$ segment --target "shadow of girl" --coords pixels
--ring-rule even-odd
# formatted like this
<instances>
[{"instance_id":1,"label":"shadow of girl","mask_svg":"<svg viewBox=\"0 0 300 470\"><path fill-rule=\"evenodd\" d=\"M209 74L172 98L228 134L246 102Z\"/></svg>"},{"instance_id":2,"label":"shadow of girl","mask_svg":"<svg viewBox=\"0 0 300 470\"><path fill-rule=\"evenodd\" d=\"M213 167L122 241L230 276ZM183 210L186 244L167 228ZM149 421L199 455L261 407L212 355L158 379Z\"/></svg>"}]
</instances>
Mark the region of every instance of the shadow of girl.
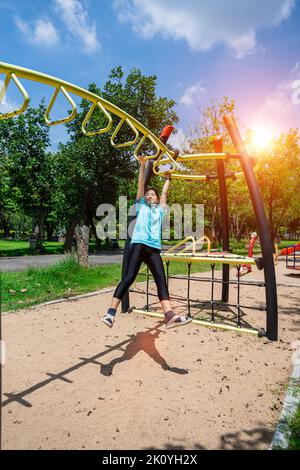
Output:
<instances>
[{"instance_id":1,"label":"shadow of girl","mask_svg":"<svg viewBox=\"0 0 300 470\"><path fill-rule=\"evenodd\" d=\"M100 364L100 374L107 376L111 376L115 365L132 359L138 352L143 351L157 363L161 366L163 370L170 371L179 374L188 374L188 370L169 366L165 360L156 348L155 341L163 331L157 327L151 329L148 331L140 332L132 336L132 340L126 347L122 356L118 358L113 359L109 364Z\"/></svg>"}]
</instances>

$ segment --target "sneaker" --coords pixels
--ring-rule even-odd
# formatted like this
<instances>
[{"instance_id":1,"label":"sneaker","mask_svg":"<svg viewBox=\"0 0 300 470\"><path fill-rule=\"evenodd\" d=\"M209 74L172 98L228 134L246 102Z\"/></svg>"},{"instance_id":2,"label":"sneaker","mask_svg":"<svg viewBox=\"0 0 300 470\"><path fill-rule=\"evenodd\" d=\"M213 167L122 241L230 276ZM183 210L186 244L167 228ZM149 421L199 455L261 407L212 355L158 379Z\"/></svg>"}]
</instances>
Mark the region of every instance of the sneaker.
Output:
<instances>
[{"instance_id":1,"label":"sneaker","mask_svg":"<svg viewBox=\"0 0 300 470\"><path fill-rule=\"evenodd\" d=\"M108 313L106 314L105 314L103 318L102 317L102 321L109 327L112 328L113 324L115 320L115 316Z\"/></svg>"},{"instance_id":2,"label":"sneaker","mask_svg":"<svg viewBox=\"0 0 300 470\"><path fill-rule=\"evenodd\" d=\"M184 325L190 323L192 320L192 318L186 315L182 316L178 315L174 313L174 315L166 318L165 322L165 326L167 329L175 327Z\"/></svg>"}]
</instances>

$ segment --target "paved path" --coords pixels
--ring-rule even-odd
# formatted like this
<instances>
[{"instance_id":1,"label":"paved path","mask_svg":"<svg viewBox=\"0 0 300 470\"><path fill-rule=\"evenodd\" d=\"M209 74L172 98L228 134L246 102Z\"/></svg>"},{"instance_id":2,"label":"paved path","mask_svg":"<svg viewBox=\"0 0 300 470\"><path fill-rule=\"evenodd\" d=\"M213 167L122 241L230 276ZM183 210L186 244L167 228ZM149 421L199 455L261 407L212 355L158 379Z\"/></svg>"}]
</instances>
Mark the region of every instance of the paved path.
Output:
<instances>
[{"instance_id":1,"label":"paved path","mask_svg":"<svg viewBox=\"0 0 300 470\"><path fill-rule=\"evenodd\" d=\"M46 267L57 263L65 259L71 255L64 254L53 254L49 255L20 256L10 257L0 257L0 270L4 272L13 272L26 270L29 267ZM93 266L94 265L121 263L123 256L123 250L115 250L113 251L106 251L100 254L90 255L89 258L89 264ZM162 245L164 249L168 249L171 247Z\"/></svg>"},{"instance_id":2,"label":"paved path","mask_svg":"<svg viewBox=\"0 0 300 470\"><path fill-rule=\"evenodd\" d=\"M29 256L7 257L0 258L0 268L2 272L15 271L13 272L26 270L29 267L44 267L52 265L58 263L58 262L68 258L71 255L43 255ZM111 252L106 252L102 254L92 255L89 256L89 261L90 265L97 265L106 264L121 263L123 255L121 251L115 251Z\"/></svg>"}]
</instances>

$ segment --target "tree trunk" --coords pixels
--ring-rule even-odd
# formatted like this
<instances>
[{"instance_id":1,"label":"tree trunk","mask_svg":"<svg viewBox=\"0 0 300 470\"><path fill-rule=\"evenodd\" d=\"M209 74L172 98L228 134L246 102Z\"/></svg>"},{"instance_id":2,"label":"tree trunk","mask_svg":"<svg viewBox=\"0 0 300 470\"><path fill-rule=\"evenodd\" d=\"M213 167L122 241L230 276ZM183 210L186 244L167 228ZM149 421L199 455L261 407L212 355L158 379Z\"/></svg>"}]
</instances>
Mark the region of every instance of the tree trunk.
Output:
<instances>
[{"instance_id":1,"label":"tree trunk","mask_svg":"<svg viewBox=\"0 0 300 470\"><path fill-rule=\"evenodd\" d=\"M53 238L54 224L51 222L47 222L46 220L45 225L45 226L47 234L47 241L51 242Z\"/></svg>"},{"instance_id":2,"label":"tree trunk","mask_svg":"<svg viewBox=\"0 0 300 470\"><path fill-rule=\"evenodd\" d=\"M4 221L2 226L3 228L4 233L3 234L3 238L8 238L10 235L10 228L8 224L7 225L6 221Z\"/></svg>"},{"instance_id":3,"label":"tree trunk","mask_svg":"<svg viewBox=\"0 0 300 470\"><path fill-rule=\"evenodd\" d=\"M33 247L37 249L41 249L43 246L43 241L44 237L43 235L44 227L44 223L46 215L46 213L41 211L38 215L38 219L34 225L33 227L33 231L31 237L31 247Z\"/></svg>"},{"instance_id":4,"label":"tree trunk","mask_svg":"<svg viewBox=\"0 0 300 470\"><path fill-rule=\"evenodd\" d=\"M72 221L67 228L65 237L64 248L65 252L71 252L72 250L72 242L74 234L75 226L76 228L77 221Z\"/></svg>"},{"instance_id":5,"label":"tree trunk","mask_svg":"<svg viewBox=\"0 0 300 470\"><path fill-rule=\"evenodd\" d=\"M270 203L269 208L269 224L271 236L271 238L273 241L276 233L275 232L275 231L273 215L273 205L274 204Z\"/></svg>"},{"instance_id":6,"label":"tree trunk","mask_svg":"<svg viewBox=\"0 0 300 470\"><path fill-rule=\"evenodd\" d=\"M77 254L79 265L84 267L88 267L88 257L89 241L89 237L90 229L87 225L83 224L81 225L76 225L75 229L75 233L77 248Z\"/></svg>"},{"instance_id":7,"label":"tree trunk","mask_svg":"<svg viewBox=\"0 0 300 470\"><path fill-rule=\"evenodd\" d=\"M93 220L91 220L91 234L93 234L95 238L96 246L96 251L101 251L101 240L98 238L95 225Z\"/></svg>"}]
</instances>

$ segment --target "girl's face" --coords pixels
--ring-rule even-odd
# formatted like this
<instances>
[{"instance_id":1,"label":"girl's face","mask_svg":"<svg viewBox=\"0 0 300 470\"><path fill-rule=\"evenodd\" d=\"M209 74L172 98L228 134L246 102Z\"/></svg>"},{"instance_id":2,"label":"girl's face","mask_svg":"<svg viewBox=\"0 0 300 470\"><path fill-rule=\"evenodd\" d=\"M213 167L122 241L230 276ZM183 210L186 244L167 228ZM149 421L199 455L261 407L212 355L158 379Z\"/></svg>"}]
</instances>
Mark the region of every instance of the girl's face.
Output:
<instances>
[{"instance_id":1,"label":"girl's face","mask_svg":"<svg viewBox=\"0 0 300 470\"><path fill-rule=\"evenodd\" d=\"M158 202L158 198L155 192L156 191L150 190L148 191L147 191L145 195L145 199L148 204L154 204Z\"/></svg>"}]
</instances>

